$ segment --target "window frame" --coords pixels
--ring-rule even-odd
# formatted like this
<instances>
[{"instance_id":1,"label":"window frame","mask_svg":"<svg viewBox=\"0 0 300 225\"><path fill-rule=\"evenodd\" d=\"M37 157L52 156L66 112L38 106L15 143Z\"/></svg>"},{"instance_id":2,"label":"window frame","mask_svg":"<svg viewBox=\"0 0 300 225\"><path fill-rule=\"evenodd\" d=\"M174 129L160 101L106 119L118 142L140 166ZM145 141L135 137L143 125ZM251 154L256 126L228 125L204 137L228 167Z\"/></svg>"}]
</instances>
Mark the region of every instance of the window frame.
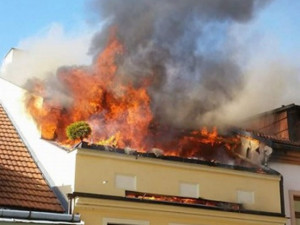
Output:
<instances>
[{"instance_id":1,"label":"window frame","mask_svg":"<svg viewBox=\"0 0 300 225\"><path fill-rule=\"evenodd\" d=\"M179 184L179 190L178 192L179 196L183 197L194 198L199 198L200 196L200 190L199 183L194 183L190 182L180 181ZM193 195L183 194L182 192L183 188L182 190L182 185L193 186L194 186L196 192L195 194L197 195L195 195L191 196Z\"/></svg>"},{"instance_id":2,"label":"window frame","mask_svg":"<svg viewBox=\"0 0 300 225\"><path fill-rule=\"evenodd\" d=\"M129 190L136 191L137 189L137 176L135 175L129 174L119 173L115 173L114 178L114 186L116 189ZM122 187L118 185L117 178L119 176L125 178L125 177L132 178L133 180L133 187Z\"/></svg>"},{"instance_id":3,"label":"window frame","mask_svg":"<svg viewBox=\"0 0 300 225\"><path fill-rule=\"evenodd\" d=\"M289 191L289 201L290 211L291 225L296 225L296 220L295 211L296 213L294 203L295 202L294 197L296 196L300 198L300 191L290 190Z\"/></svg>"},{"instance_id":4,"label":"window frame","mask_svg":"<svg viewBox=\"0 0 300 225\"><path fill-rule=\"evenodd\" d=\"M111 223L115 223L125 225L150 225L150 222L149 221L141 220L122 219L120 218L103 218L102 222L104 222L101 224L105 225L109 225Z\"/></svg>"},{"instance_id":5,"label":"window frame","mask_svg":"<svg viewBox=\"0 0 300 225\"><path fill-rule=\"evenodd\" d=\"M175 223L168 223L168 225L191 225L193 224L189 224ZM199 225L204 225L202 224L196 224Z\"/></svg>"},{"instance_id":6,"label":"window frame","mask_svg":"<svg viewBox=\"0 0 300 225\"><path fill-rule=\"evenodd\" d=\"M255 204L255 193L254 191L246 190L245 190L240 189L236 190L236 199L238 203L242 204L251 205ZM250 201L242 201L242 195L245 194L246 194L250 196Z\"/></svg>"}]
</instances>

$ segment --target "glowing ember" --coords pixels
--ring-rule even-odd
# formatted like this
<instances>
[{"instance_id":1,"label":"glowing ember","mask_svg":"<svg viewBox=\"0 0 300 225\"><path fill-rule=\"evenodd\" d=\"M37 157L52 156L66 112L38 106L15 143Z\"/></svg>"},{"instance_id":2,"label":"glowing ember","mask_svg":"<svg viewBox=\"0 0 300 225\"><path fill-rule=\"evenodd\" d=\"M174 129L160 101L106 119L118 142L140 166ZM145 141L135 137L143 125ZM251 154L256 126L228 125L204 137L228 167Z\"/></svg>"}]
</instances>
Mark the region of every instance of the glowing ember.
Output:
<instances>
[{"instance_id":1,"label":"glowing ember","mask_svg":"<svg viewBox=\"0 0 300 225\"><path fill-rule=\"evenodd\" d=\"M156 201L165 202L169 202L185 204L197 205L216 208L220 208L226 210L241 210L242 208L241 204L226 202L216 201L199 198L184 197L178 196L163 195L148 193L137 192L131 191L125 191L125 194L127 198L134 198L139 199Z\"/></svg>"},{"instance_id":2,"label":"glowing ember","mask_svg":"<svg viewBox=\"0 0 300 225\"><path fill-rule=\"evenodd\" d=\"M113 146L113 147L117 146L119 138L120 138L120 132L116 133L118 134L113 135L107 139L98 141L97 144L100 145L109 146Z\"/></svg>"}]
</instances>

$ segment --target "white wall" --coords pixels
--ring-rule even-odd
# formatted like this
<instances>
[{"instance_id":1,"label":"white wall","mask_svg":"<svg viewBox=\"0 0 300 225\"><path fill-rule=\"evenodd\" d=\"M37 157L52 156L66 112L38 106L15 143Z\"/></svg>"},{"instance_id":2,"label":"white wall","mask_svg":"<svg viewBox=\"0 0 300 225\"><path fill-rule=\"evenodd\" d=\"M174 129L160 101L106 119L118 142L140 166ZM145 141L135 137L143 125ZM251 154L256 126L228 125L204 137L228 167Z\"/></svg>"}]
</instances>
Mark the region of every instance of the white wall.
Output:
<instances>
[{"instance_id":1,"label":"white wall","mask_svg":"<svg viewBox=\"0 0 300 225\"><path fill-rule=\"evenodd\" d=\"M9 64L11 64L13 60L14 51L12 48L7 54L3 60L1 66L0 72L3 73L5 73Z\"/></svg>"},{"instance_id":2,"label":"white wall","mask_svg":"<svg viewBox=\"0 0 300 225\"><path fill-rule=\"evenodd\" d=\"M52 180L48 180L51 186L56 186L64 193L69 193L73 192L75 172L75 151L70 153L56 146L53 143L40 139L40 133L37 129L35 124L29 115L25 112L25 108L23 102L25 91L22 89L0 78L0 102L5 109L19 131L32 152L36 157L37 163L43 166Z\"/></svg>"},{"instance_id":3,"label":"white wall","mask_svg":"<svg viewBox=\"0 0 300 225\"><path fill-rule=\"evenodd\" d=\"M300 166L296 165L287 164L279 163L269 163L269 166L283 175L284 196L285 204L286 216L290 219L290 208L289 193L288 193L290 190L295 191L300 191ZM291 224L289 219L287 225Z\"/></svg>"}]
</instances>

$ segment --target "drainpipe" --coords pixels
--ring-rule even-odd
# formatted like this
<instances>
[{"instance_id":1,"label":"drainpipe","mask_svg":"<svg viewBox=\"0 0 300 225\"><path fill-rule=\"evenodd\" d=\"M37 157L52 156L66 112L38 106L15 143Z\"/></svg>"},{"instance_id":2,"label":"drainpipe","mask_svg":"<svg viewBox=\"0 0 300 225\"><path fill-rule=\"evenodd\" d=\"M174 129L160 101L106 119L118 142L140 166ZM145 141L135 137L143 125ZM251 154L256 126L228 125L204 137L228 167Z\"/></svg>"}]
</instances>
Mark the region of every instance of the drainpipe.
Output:
<instances>
[{"instance_id":1,"label":"drainpipe","mask_svg":"<svg viewBox=\"0 0 300 225\"><path fill-rule=\"evenodd\" d=\"M67 194L69 195L67 196L69 200L68 208L68 212L69 214L73 214L74 206L74 198L71 194Z\"/></svg>"}]
</instances>

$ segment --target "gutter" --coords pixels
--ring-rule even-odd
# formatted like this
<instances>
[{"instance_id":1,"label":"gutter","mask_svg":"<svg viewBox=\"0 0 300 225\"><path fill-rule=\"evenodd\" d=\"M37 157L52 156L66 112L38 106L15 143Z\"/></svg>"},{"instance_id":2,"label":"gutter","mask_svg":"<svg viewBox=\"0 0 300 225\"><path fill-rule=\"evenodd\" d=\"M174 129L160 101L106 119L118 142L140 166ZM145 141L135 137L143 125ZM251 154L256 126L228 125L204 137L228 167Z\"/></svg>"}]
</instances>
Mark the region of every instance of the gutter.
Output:
<instances>
[{"instance_id":1,"label":"gutter","mask_svg":"<svg viewBox=\"0 0 300 225\"><path fill-rule=\"evenodd\" d=\"M80 220L80 215L76 214L64 214L54 213L42 212L34 211L20 210L0 209L0 223L5 222L33 223L42 224L56 224L67 225L71 224L76 225L82 225L85 223Z\"/></svg>"}]
</instances>

